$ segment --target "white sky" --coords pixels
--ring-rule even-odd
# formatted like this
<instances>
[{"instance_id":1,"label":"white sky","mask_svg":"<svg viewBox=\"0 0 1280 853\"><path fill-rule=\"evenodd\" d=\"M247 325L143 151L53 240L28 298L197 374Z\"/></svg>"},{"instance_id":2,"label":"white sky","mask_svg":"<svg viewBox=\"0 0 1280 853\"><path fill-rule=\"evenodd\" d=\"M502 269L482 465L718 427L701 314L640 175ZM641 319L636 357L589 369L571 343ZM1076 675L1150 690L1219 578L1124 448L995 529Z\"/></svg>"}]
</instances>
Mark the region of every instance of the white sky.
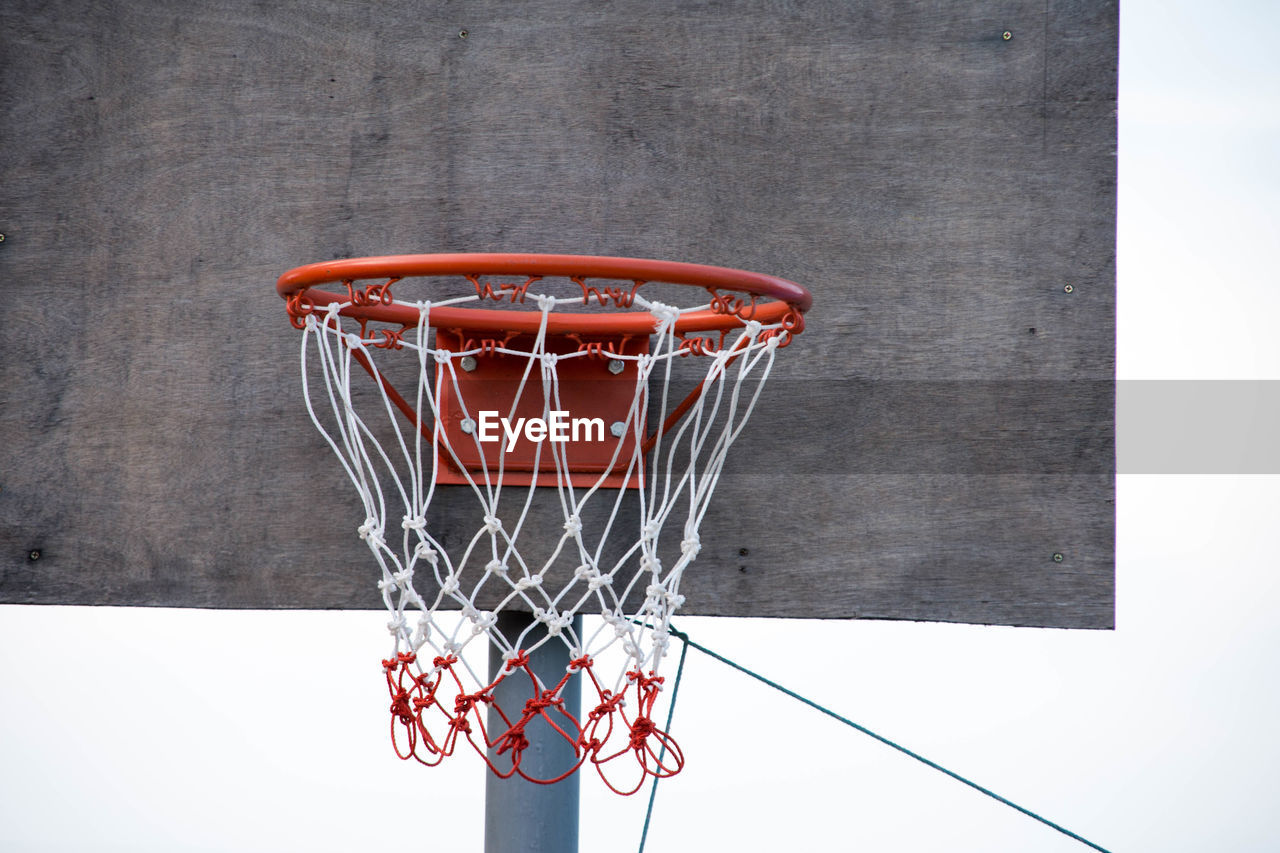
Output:
<instances>
[{"instance_id":1,"label":"white sky","mask_svg":"<svg viewBox=\"0 0 1280 853\"><path fill-rule=\"evenodd\" d=\"M1280 476L1122 476L1118 478L1118 630L1077 632L909 623L681 619L694 638L1116 851L1280 850L1279 672L1280 668ZM0 849L11 851L116 850L361 850L383 845L480 850L483 782L480 763L462 755L434 771L400 763L389 750L384 696L368 667L385 653L384 616L374 613L224 612L3 606L0 619ZM1119 370L1121 379L1280 379L1280 227L1280 4L1126 1L1122 7L1119 262ZM684 774L661 787L648 850L770 851L815 845L827 850L1068 851L1086 848L691 651L673 730L690 757ZM635 849L645 800L617 798L588 777L583 784L582 850ZM732 715L715 712L716 696L733 696L744 709Z\"/></svg>"}]
</instances>

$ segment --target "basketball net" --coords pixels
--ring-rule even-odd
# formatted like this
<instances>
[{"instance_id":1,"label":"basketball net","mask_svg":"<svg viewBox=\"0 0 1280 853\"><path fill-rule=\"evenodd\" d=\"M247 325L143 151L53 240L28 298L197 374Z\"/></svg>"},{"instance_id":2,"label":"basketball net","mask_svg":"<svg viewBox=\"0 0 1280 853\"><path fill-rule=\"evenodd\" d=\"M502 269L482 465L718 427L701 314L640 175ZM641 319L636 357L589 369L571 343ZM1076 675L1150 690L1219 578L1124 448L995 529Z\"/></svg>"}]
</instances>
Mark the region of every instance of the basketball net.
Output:
<instances>
[{"instance_id":1,"label":"basketball net","mask_svg":"<svg viewBox=\"0 0 1280 853\"><path fill-rule=\"evenodd\" d=\"M377 586L389 614L390 654L382 663L391 700L391 735L398 756L434 766L467 743L500 775L553 783L589 763L617 793L635 793L649 776L673 776L684 764L679 746L654 721L673 615L684 602L680 581L700 551L699 529L730 449L755 406L776 354L801 324L794 311L770 325L753 320L755 301L728 300L678 308L631 293L583 287L583 296L558 297L531 289L537 277L517 287L466 276L476 293L432 303L395 301L390 291L397 279L360 289L346 280L347 298L320 306L303 297L289 299L290 318L302 331L302 378L307 409L359 496L364 516L354 527L381 569ZM604 439L614 448L606 469L587 476L573 470L572 443L538 442L525 489L502 484L509 471L508 435L481 441L480 413L467 398L467 368L485 357L520 366L503 411L513 422L518 400L540 393L544 420L561 408L561 373L578 360L594 360L629 383L630 406ZM586 305L592 298L653 316L648 346L633 352L596 340L565 348L563 335L548 334L549 319L559 304ZM433 328L433 310L487 299L517 303L541 313L536 334L475 339ZM553 779L526 776L519 761L534 731L571 742L575 764ZM467 491L474 502L474 531L436 530L431 522L433 502L456 501ZM544 683L529 666L529 655L547 643L564 643L571 662L558 682ZM731 329L700 338L676 329L681 314L708 310L737 317ZM371 302L415 309L417 325L382 325L343 313ZM495 689L505 678L523 671L532 687L522 708L496 707ZM562 512L555 527L535 529L529 519L535 493L555 495ZM532 614L529 628L512 640L494 627L503 609ZM404 358L416 359L416 385L399 394L385 375L394 370ZM700 384L682 401L672 390L672 378L695 362ZM565 706L561 691L573 676L582 678L585 716ZM488 645L496 646L506 663L495 678L483 669ZM598 618L589 629L574 628L577 614ZM535 540L551 554L533 560L528 545ZM462 433L445 428L448 416L461 421ZM473 666L473 645L486 652ZM447 474L462 485L440 486ZM508 756L500 768L489 753ZM583 522L592 506L597 523Z\"/></svg>"}]
</instances>

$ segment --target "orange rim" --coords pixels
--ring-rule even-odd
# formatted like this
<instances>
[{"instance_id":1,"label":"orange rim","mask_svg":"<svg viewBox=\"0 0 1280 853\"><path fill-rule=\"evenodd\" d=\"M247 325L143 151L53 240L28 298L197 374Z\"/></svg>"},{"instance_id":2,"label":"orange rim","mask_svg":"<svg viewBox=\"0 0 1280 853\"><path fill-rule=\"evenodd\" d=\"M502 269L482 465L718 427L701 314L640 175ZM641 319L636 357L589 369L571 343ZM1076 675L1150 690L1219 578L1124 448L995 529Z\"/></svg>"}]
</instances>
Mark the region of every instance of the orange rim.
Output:
<instances>
[{"instance_id":1,"label":"orange rim","mask_svg":"<svg viewBox=\"0 0 1280 853\"><path fill-rule=\"evenodd\" d=\"M802 315L813 302L808 290L793 282L773 276L722 267L644 259L570 255L461 253L368 257L315 263L292 269L277 279L277 291L288 303L291 316L304 314L334 303L349 303L340 312L346 316L409 327L419 323L419 310L414 306L391 301L390 284L407 277L462 275L474 285L481 300L521 302L530 283L544 277L566 277L582 286L584 305L593 299L620 308L628 307L638 287L653 282L700 287L710 294L711 308L682 314L676 319L675 333L727 330L753 320L765 325L780 323L793 335L803 329ZM473 331L535 332L542 326L542 312L445 306L431 308L431 326ZM614 314L550 312L546 321L548 334L620 335L653 333L657 320L649 311L621 311ZM528 276L525 285L503 285L497 291L480 281L481 276ZM630 290L594 287L587 283L590 278L634 283ZM386 278L386 283L357 291L352 286L355 281ZM327 284L343 284L348 292L342 295L317 288Z\"/></svg>"}]
</instances>

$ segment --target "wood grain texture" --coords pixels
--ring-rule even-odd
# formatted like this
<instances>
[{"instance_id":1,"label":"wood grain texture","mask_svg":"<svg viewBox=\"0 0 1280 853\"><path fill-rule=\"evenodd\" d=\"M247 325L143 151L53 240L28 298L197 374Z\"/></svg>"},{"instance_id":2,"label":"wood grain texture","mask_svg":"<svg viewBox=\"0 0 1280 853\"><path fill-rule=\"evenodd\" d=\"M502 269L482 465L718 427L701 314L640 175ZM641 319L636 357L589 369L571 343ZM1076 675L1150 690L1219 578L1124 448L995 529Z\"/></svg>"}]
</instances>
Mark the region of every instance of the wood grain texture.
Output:
<instances>
[{"instance_id":1,"label":"wood grain texture","mask_svg":"<svg viewBox=\"0 0 1280 853\"><path fill-rule=\"evenodd\" d=\"M807 333L781 356L766 405L748 429L703 530L704 551L686 578L687 610L697 613L920 619L1072 627L1111 627L1114 607L1114 368L1117 7L1114 3L746 2L377 4L311 0L283 9L226 2L6 3L0 10L0 233L0 318L0 602L256 607L379 607L371 565L354 534L358 506L301 407L295 338L271 285L286 268L332 257L427 251L530 251L630 255L736 266L791 278L816 293Z\"/></svg>"}]
</instances>

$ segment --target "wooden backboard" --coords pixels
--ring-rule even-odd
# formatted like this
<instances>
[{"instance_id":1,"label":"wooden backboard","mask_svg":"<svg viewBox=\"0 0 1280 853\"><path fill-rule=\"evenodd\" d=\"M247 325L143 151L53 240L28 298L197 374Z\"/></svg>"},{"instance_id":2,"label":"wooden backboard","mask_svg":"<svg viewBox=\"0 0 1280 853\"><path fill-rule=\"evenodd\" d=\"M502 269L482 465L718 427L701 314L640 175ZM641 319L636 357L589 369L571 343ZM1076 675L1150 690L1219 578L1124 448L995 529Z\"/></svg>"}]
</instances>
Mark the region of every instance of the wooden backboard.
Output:
<instances>
[{"instance_id":1,"label":"wooden backboard","mask_svg":"<svg viewBox=\"0 0 1280 853\"><path fill-rule=\"evenodd\" d=\"M702 531L703 551L682 584L690 613L911 619L1106 629L1114 619L1114 402L1117 14L1116 3L574 3L360 4L313 0L289 8L188 2L6 4L0 11L0 172L4 335L0 337L0 602L271 608L377 608L380 604L354 501L301 407L295 338L272 284L286 268L328 258L413 252L522 251L654 257L736 267L788 277L816 294L806 333L786 354L722 481Z\"/></svg>"}]
</instances>

